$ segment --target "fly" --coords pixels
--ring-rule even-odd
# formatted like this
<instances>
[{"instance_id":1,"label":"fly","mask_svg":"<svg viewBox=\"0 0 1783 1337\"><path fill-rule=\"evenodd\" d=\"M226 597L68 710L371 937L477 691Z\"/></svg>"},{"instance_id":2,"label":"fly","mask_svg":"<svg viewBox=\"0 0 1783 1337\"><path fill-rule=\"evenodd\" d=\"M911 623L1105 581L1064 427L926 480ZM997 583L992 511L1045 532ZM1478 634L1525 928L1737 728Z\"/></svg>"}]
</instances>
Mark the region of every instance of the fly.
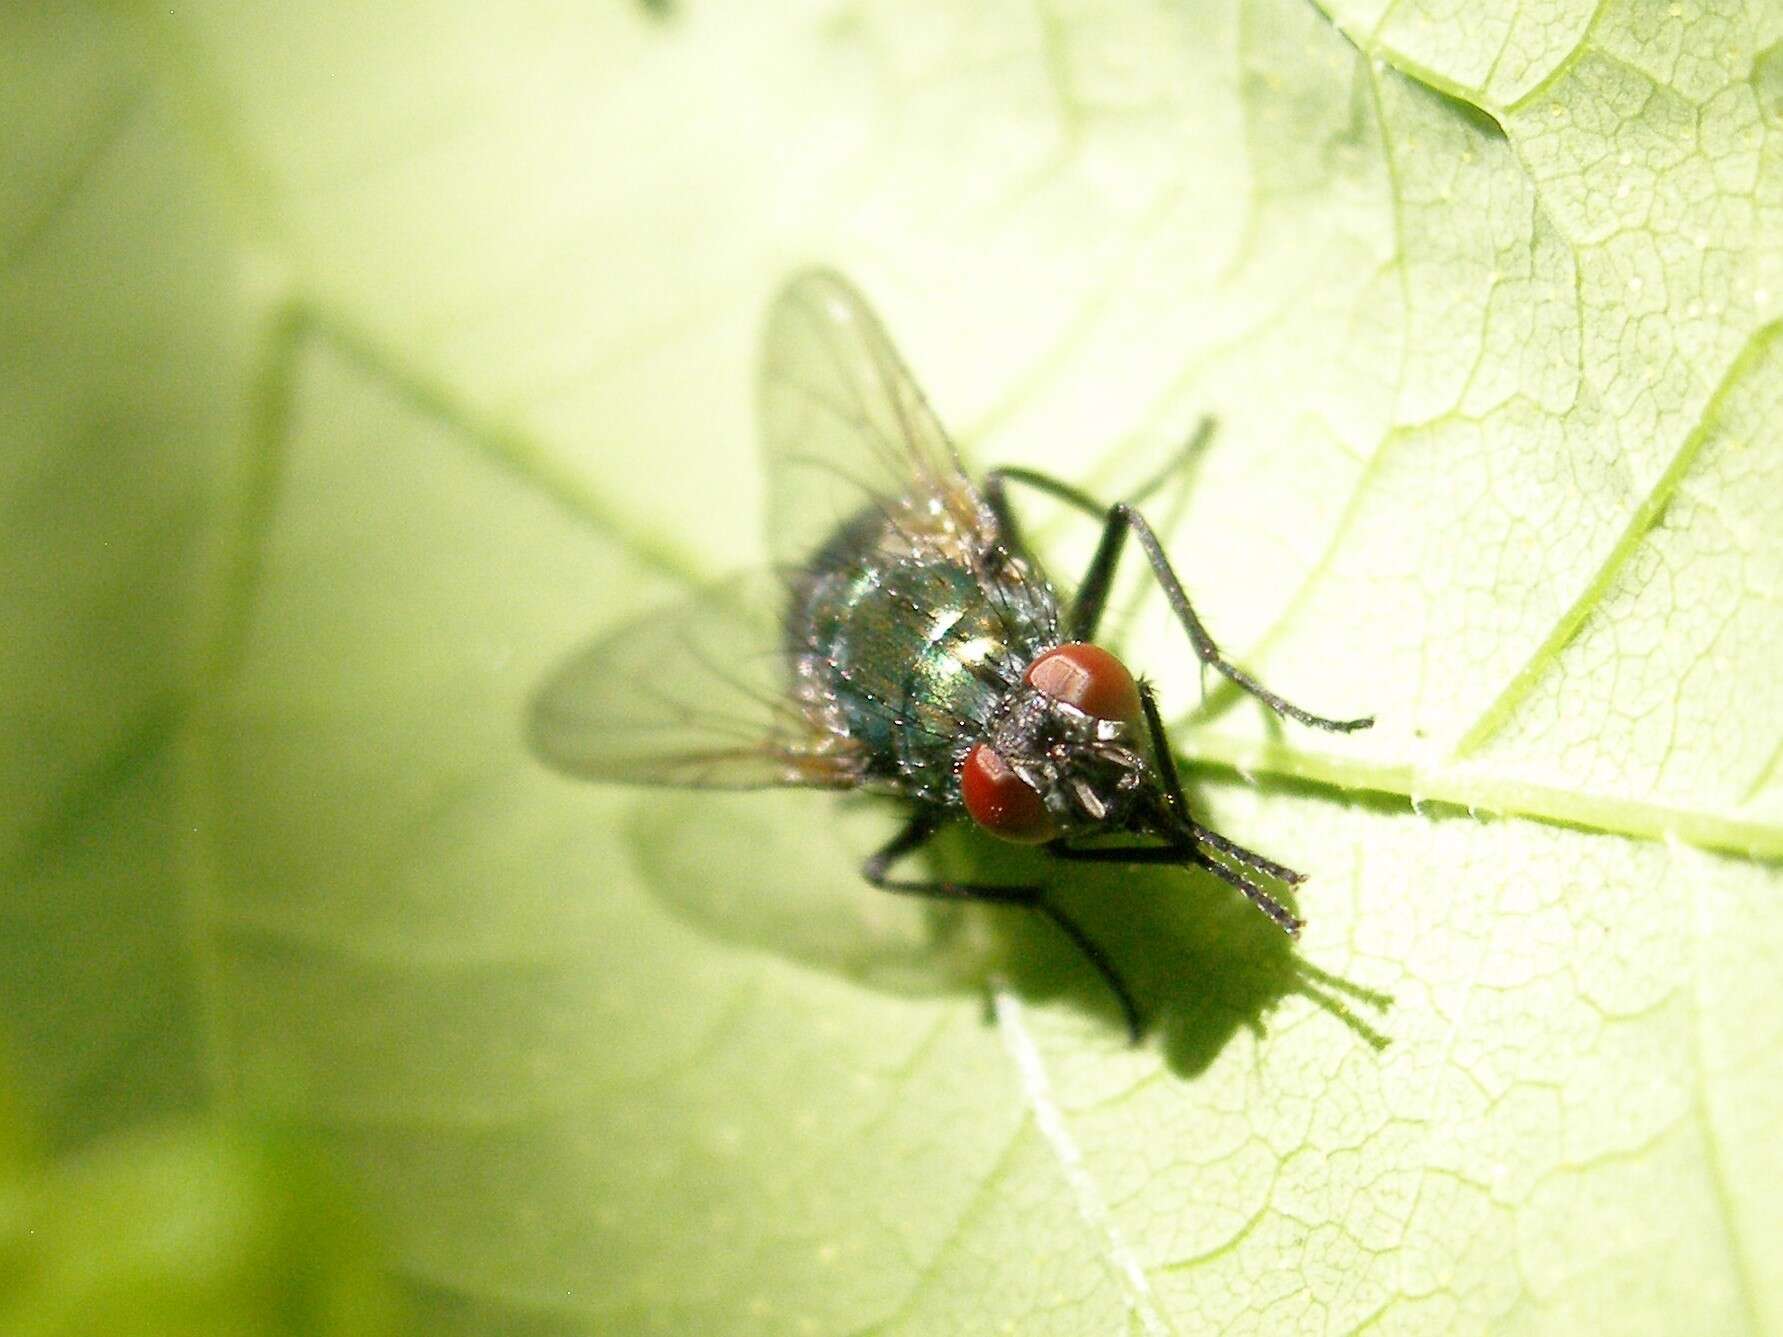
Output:
<instances>
[{"instance_id":1,"label":"fly","mask_svg":"<svg viewBox=\"0 0 1783 1337\"><path fill-rule=\"evenodd\" d=\"M559 668L535 694L529 720L532 749L555 769L597 781L725 789L789 786L882 792L906 803L904 827L862 865L864 879L888 892L1026 907L1043 916L1083 954L1116 998L1134 1041L1141 1024L1130 990L1100 947L1037 886L896 878L892 869L956 817L1004 840L1038 845L1058 860L1199 866L1234 887L1290 936L1303 924L1263 883L1298 886L1305 876L1200 824L1187 806L1153 690L1094 640L1127 539L1136 542L1199 659L1284 718L1338 734L1370 727L1373 718L1326 719L1284 700L1225 658L1201 622L1151 527L1131 503L1105 505L1052 476L1013 466L994 470L974 486L919 388L863 297L837 273L817 269L794 276L771 305L759 389L769 489L768 526L774 569L763 577L737 579L602 636ZM1073 598L1062 600L1021 538L1007 498L1011 485L1030 487L1102 522L1101 540ZM1111 846L1084 843L1112 833L1141 838L1146 844Z\"/></svg>"}]
</instances>

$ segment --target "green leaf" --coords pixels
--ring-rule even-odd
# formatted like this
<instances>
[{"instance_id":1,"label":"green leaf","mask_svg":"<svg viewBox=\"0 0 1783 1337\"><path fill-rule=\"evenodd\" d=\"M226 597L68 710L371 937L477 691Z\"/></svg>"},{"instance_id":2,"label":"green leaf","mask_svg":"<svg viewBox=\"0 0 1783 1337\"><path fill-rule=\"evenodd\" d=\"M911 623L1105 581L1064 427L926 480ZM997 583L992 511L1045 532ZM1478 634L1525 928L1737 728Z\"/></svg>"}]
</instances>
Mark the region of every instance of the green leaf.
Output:
<instances>
[{"instance_id":1,"label":"green leaf","mask_svg":"<svg viewBox=\"0 0 1783 1337\"><path fill-rule=\"evenodd\" d=\"M403 1331L402 1310L361 1222L343 1206L339 1189L290 1138L232 1136L195 1125L137 1131L109 1141L50 1171L0 1186L0 1316L7 1332L22 1337L68 1337L129 1332L147 1337L224 1337L245 1333L323 1337L392 1337Z\"/></svg>"},{"instance_id":2,"label":"green leaf","mask_svg":"<svg viewBox=\"0 0 1783 1337\"><path fill-rule=\"evenodd\" d=\"M174 1115L285 1120L321 1134L369 1202L432 1332L811 1333L1332 1331L1757 1332L1783 1328L1783 1009L1783 875L1783 11L1626 3L1024 6L862 3L353 7L314 3L9 13L0 19L0 489L8 579L0 583L0 854L11 874L0 937L0 1016L52 1148L66 1156ZM938 912L866 889L853 870L892 820L881 808L810 795L639 795L562 783L524 755L520 715L532 684L585 637L763 553L750 383L763 302L791 269L819 259L868 292L971 460L1043 467L1113 497L1140 481L1211 413L1214 444L1151 509L1208 625L1236 657L1309 709L1380 716L1371 733L1340 739L1267 724L1252 704L1210 687L1138 570L1121 589L1115 639L1160 686L1210 821L1313 876L1295 946L1207 879L1115 873L1057 878L1060 893L1130 977L1154 1028L1131 1050L1094 975L1040 924L985 908ZM1094 535L1040 506L1032 525L1056 574L1076 570ZM1017 874L1027 864L961 837L937 857Z\"/></svg>"}]
</instances>

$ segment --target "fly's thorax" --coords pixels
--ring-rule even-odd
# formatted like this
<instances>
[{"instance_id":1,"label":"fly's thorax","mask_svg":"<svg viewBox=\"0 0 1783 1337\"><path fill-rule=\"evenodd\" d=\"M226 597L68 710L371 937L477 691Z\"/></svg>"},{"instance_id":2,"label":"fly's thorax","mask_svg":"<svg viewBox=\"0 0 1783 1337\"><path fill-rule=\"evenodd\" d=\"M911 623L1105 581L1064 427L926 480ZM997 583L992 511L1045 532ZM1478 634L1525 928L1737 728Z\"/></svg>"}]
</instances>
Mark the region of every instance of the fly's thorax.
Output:
<instances>
[{"instance_id":1,"label":"fly's thorax","mask_svg":"<svg viewBox=\"0 0 1783 1337\"><path fill-rule=\"evenodd\" d=\"M878 510L857 516L837 531L806 567L789 575L785 635L792 699L814 733L844 742L862 758L862 784L934 803L958 802L957 751L962 741L983 737L1035 658L1058 641L1059 608L1047 585L994 578L977 559L938 542L920 543L892 517Z\"/></svg>"}]
</instances>

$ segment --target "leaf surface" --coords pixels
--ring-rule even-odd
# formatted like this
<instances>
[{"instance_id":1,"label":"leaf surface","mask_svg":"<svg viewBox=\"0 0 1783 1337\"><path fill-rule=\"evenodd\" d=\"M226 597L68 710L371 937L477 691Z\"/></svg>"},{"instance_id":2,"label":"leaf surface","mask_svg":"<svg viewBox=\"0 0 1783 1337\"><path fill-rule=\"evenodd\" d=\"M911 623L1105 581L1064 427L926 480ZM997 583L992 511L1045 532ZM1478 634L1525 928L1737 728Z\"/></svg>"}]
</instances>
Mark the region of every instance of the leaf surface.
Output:
<instances>
[{"instance_id":1,"label":"leaf surface","mask_svg":"<svg viewBox=\"0 0 1783 1337\"><path fill-rule=\"evenodd\" d=\"M939 5L344 7L317 3L0 18L0 310L3 737L6 1035L58 1148L174 1114L274 1115L322 1134L353 1169L434 1332L1769 1332L1783 1324L1783 1011L1779 1011L1783 616L1783 12L1685 4ZM1059 890L1130 976L1155 1029L1132 1051L1094 977L1039 925L988 910L942 913L869 891L853 873L888 814L815 795L639 795L562 784L523 752L523 701L547 668L589 635L764 554L750 386L763 301L793 268L838 266L868 293L970 460L1044 467L1111 497L1139 483L1210 413L1215 442L1150 508L1208 624L1232 654L1309 709L1381 719L1349 740L1279 730L1209 683L1135 571L1116 606L1119 643L1161 687L1204 807L1221 829L1313 874L1294 950L1210 882L1115 873L1066 879ZM1033 526L1056 574L1075 571L1095 536L1036 505ZM1021 864L959 840L938 857L1016 875Z\"/></svg>"}]
</instances>

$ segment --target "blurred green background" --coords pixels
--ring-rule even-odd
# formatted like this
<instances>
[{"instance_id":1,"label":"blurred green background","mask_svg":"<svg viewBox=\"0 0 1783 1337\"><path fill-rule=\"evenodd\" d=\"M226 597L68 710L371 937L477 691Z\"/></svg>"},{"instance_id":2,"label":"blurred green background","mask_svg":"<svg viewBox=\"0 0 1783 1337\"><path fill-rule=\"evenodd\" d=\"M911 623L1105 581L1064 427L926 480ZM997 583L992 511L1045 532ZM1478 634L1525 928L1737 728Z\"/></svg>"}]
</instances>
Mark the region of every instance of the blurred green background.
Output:
<instances>
[{"instance_id":1,"label":"blurred green background","mask_svg":"<svg viewBox=\"0 0 1783 1337\"><path fill-rule=\"evenodd\" d=\"M1308 0L355 5L9 5L0 16L0 1092L0 1331L11 1333L1024 1334L1259 1332L1759 1333L1783 1330L1783 775L1783 6L1675 0ZM1268 728L1253 706L1202 686L1180 637L1135 578L1120 603L1119 645L1161 687L1202 806L1224 830L1313 873L1294 950L1202 879L1073 874L1060 889L1133 979L1154 1027L1132 1050L1092 976L1040 928L987 911L943 914L866 890L852 871L889 816L827 797L641 795L576 787L539 771L520 747L521 703L546 667L601 628L763 554L750 382L764 301L793 268L837 265L869 294L973 463L1021 460L1112 496L1153 470L1206 412L1220 433L1154 512L1214 634L1286 696L1381 723L1352 740ZM1063 573L1092 537L1041 507L1033 531Z\"/></svg>"}]
</instances>

